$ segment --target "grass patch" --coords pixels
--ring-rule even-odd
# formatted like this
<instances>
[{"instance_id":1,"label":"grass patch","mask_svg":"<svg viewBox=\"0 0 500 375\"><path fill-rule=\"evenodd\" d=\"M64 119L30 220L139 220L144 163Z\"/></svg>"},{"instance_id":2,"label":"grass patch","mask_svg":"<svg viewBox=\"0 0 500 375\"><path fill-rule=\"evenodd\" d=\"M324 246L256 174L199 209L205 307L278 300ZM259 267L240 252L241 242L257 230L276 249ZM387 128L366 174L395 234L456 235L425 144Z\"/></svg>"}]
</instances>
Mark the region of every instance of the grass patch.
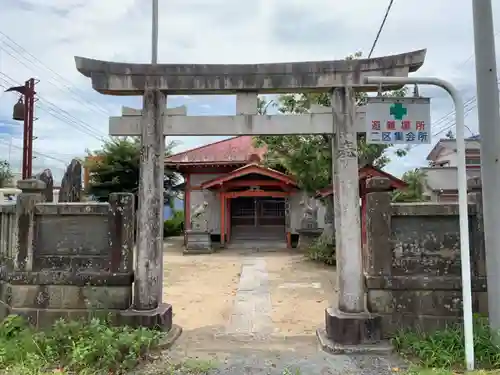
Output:
<instances>
[{"instance_id":1,"label":"grass patch","mask_svg":"<svg viewBox=\"0 0 500 375\"><path fill-rule=\"evenodd\" d=\"M161 332L142 328L136 329L124 326L112 327L103 320L93 319L89 322L79 321L58 321L49 329L42 331L36 331L30 327L22 317L11 315L0 324L0 374L10 375L80 374L84 375L105 374L123 374L137 366L149 351L156 346L162 336Z\"/></svg>"},{"instance_id":2,"label":"grass patch","mask_svg":"<svg viewBox=\"0 0 500 375\"><path fill-rule=\"evenodd\" d=\"M207 361L195 359L187 359L181 363L171 364L164 373L165 375L169 374L203 375L207 374L211 371L216 369L217 367L215 363L211 361Z\"/></svg>"},{"instance_id":3,"label":"grass patch","mask_svg":"<svg viewBox=\"0 0 500 375\"><path fill-rule=\"evenodd\" d=\"M306 254L305 254L308 259L314 261L323 263L330 266L336 266L336 256L335 249L334 245L329 243L320 236L320 237L315 240L307 250Z\"/></svg>"},{"instance_id":4,"label":"grass patch","mask_svg":"<svg viewBox=\"0 0 500 375\"><path fill-rule=\"evenodd\" d=\"M465 348L463 327L456 325L432 333L414 332L406 330L398 332L392 341L396 349L418 367L409 371L408 374L430 374L439 375L456 374L464 369ZM486 318L474 316L474 344L476 367L489 371L477 372L477 374L500 374L500 347L493 343L492 336Z\"/></svg>"},{"instance_id":5,"label":"grass patch","mask_svg":"<svg viewBox=\"0 0 500 375\"><path fill-rule=\"evenodd\" d=\"M456 371L447 369L430 369L416 368L408 371L403 374L406 375L456 375L461 373ZM477 370L479 371L467 372L467 375L500 375L500 370Z\"/></svg>"}]
</instances>

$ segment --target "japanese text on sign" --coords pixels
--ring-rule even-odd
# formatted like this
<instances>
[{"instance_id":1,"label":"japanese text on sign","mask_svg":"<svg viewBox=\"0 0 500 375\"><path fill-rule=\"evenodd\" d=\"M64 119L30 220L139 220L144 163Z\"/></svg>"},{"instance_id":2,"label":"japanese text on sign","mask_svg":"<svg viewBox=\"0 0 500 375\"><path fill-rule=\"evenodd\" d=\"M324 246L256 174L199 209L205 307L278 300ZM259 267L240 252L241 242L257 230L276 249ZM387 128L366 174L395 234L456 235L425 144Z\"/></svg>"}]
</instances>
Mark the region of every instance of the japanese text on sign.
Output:
<instances>
[{"instance_id":1,"label":"japanese text on sign","mask_svg":"<svg viewBox=\"0 0 500 375\"><path fill-rule=\"evenodd\" d=\"M427 98L377 98L369 98L366 108L367 134L367 143L374 144L427 144L431 143L430 113L430 100Z\"/></svg>"}]
</instances>

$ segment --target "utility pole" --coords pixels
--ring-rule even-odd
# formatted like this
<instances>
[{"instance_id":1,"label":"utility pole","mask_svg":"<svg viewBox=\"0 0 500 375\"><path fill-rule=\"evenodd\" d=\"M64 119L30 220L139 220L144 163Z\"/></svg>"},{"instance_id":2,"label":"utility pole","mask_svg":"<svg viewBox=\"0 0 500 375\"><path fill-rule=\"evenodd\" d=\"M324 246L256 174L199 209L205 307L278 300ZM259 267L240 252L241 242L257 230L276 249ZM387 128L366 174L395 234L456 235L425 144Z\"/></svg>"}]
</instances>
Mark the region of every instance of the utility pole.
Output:
<instances>
[{"instance_id":1,"label":"utility pole","mask_svg":"<svg viewBox=\"0 0 500 375\"><path fill-rule=\"evenodd\" d=\"M500 331L500 193L500 123L498 82L496 64L494 30L491 0L472 0L474 38L477 94L477 102L481 149L481 167L484 231L485 243L489 318L490 328L495 332Z\"/></svg>"},{"instance_id":2,"label":"utility pole","mask_svg":"<svg viewBox=\"0 0 500 375\"><path fill-rule=\"evenodd\" d=\"M152 0L152 64L157 64L158 60L158 22L159 24L158 15L158 0Z\"/></svg>"},{"instance_id":3,"label":"utility pole","mask_svg":"<svg viewBox=\"0 0 500 375\"><path fill-rule=\"evenodd\" d=\"M33 135L34 111L35 93L35 85L36 83L34 78L31 78L26 81L24 86L18 86L7 89L6 92L15 91L21 94L22 96L14 107L13 114L13 120L23 121L23 146L22 169L22 179L29 179L32 175L33 143L34 138Z\"/></svg>"},{"instance_id":4,"label":"utility pole","mask_svg":"<svg viewBox=\"0 0 500 375\"><path fill-rule=\"evenodd\" d=\"M34 112L35 80L32 78L25 82L26 90L25 99L24 103L25 107L24 132L23 137L23 149L25 153L25 160L23 156L23 172L25 169L25 176L23 176L23 179L31 178L32 176L33 145L33 134Z\"/></svg>"}]
</instances>

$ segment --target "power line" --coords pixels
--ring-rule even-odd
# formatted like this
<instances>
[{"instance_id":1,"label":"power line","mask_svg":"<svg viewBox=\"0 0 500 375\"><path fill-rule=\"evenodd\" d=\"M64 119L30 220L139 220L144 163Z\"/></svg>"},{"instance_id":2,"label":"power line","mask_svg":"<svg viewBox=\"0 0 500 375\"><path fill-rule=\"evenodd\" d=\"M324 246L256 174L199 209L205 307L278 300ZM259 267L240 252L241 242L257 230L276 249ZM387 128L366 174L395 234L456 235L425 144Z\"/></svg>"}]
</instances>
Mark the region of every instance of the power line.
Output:
<instances>
[{"instance_id":1,"label":"power line","mask_svg":"<svg viewBox=\"0 0 500 375\"><path fill-rule=\"evenodd\" d=\"M67 162L63 160L44 153L34 151L33 153L44 158L50 159L64 164L67 164ZM0 144L6 145L13 148L21 150L23 149L22 147L11 143L4 140L5 139L0 139Z\"/></svg>"},{"instance_id":2,"label":"power line","mask_svg":"<svg viewBox=\"0 0 500 375\"><path fill-rule=\"evenodd\" d=\"M394 0L390 0L383 19L377 33L375 38L368 56L369 59L372 55L376 46L382 31L384 27L389 14L394 2Z\"/></svg>"},{"instance_id":3,"label":"power line","mask_svg":"<svg viewBox=\"0 0 500 375\"><path fill-rule=\"evenodd\" d=\"M436 136L446 131L451 129L452 127L456 125L454 117L449 117L454 115L456 111L454 109L439 119L435 122L433 122L433 126L434 126L448 119L442 127L436 132L431 136ZM477 106L477 99L475 95L464 102L464 117L467 117ZM464 67L474 56L474 52L459 66ZM422 144L415 145L411 147L410 146L410 150L416 147L422 146ZM495 33L495 37L499 35L500 31ZM472 135L472 131L466 126L469 131ZM496 82L500 84L500 78ZM472 106L467 108L470 104Z\"/></svg>"},{"instance_id":4,"label":"power line","mask_svg":"<svg viewBox=\"0 0 500 375\"><path fill-rule=\"evenodd\" d=\"M0 41L12 51L10 52L4 49L5 52L18 61L20 60L12 54L17 54L37 68L37 64L51 73L56 78L55 82L60 83L66 90L70 94L71 94L85 106L89 105L88 108L92 110L96 109L107 116L111 115L110 111L98 104L87 99L85 92L73 86L71 82L45 64L39 59L3 32L0 30L0 36L3 36L3 40L0 39ZM61 88L57 86L50 81L49 82L59 89ZM26 57L25 55L31 58L31 60Z\"/></svg>"},{"instance_id":5,"label":"power line","mask_svg":"<svg viewBox=\"0 0 500 375\"><path fill-rule=\"evenodd\" d=\"M78 119L71 114L45 98L38 94L37 96L39 99L39 103L37 107L66 124L72 124L76 129L81 131L86 134L100 141L104 138L95 134L104 134L89 124L82 120ZM10 85L20 85L20 83L16 82L13 78L5 74L0 72L0 80L2 80L4 84L0 81L0 86L6 88ZM3 78L3 76L7 78Z\"/></svg>"},{"instance_id":6,"label":"power line","mask_svg":"<svg viewBox=\"0 0 500 375\"><path fill-rule=\"evenodd\" d=\"M98 105L89 101L83 96L84 92L70 86L72 83L49 67L3 32L0 30L0 48L10 56L30 70L39 68L39 66L52 73L56 80L50 78L47 82L51 84L56 88L61 89L58 84L62 84L68 93L83 106L93 111L97 110L109 117L109 111ZM102 142L104 137L109 136L84 121L76 118L68 112L46 99L38 95L38 97L43 103L38 104L39 109L51 115L64 123L73 125L76 128L86 134ZM0 74L9 79L2 79L9 84L8 80L18 83L13 79L4 73ZM69 85L65 83L60 81L67 81ZM5 46L11 50L5 50ZM20 58L16 57L16 53ZM25 63L28 62L31 66ZM27 58L26 55L31 58Z\"/></svg>"}]
</instances>

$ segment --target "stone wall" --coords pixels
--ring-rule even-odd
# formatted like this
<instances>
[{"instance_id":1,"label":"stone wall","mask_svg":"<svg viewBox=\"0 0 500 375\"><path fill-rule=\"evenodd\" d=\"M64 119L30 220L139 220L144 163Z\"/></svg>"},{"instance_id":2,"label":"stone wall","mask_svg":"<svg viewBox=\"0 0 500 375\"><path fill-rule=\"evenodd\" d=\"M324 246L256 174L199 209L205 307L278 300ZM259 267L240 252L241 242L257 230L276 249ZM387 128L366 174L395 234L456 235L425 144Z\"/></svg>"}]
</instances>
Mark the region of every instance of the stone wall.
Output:
<instances>
[{"instance_id":1,"label":"stone wall","mask_svg":"<svg viewBox=\"0 0 500 375\"><path fill-rule=\"evenodd\" d=\"M388 180L381 178L373 178L367 181L366 242L364 249L364 263L367 291L367 303L369 311L383 316L384 334L388 335L400 328L414 328L429 331L461 320L462 314L461 273L459 223L458 203L415 203L397 204L391 203ZM487 313L487 303L484 241L483 237L481 196L478 181L472 181L469 208L470 245L473 298L473 308L475 312Z\"/></svg>"},{"instance_id":2,"label":"stone wall","mask_svg":"<svg viewBox=\"0 0 500 375\"><path fill-rule=\"evenodd\" d=\"M10 313L23 314L34 326L45 327L61 317L72 318L110 315L118 317L121 311L129 309L132 303L134 199L132 194L111 194L109 203L44 203L42 194L43 182L36 180L19 181L19 187L22 191L15 205L2 207L0 221L1 228L0 235L2 262L0 277L0 320ZM3 227L8 215L14 215L15 246L3 246L5 232Z\"/></svg>"}]
</instances>

